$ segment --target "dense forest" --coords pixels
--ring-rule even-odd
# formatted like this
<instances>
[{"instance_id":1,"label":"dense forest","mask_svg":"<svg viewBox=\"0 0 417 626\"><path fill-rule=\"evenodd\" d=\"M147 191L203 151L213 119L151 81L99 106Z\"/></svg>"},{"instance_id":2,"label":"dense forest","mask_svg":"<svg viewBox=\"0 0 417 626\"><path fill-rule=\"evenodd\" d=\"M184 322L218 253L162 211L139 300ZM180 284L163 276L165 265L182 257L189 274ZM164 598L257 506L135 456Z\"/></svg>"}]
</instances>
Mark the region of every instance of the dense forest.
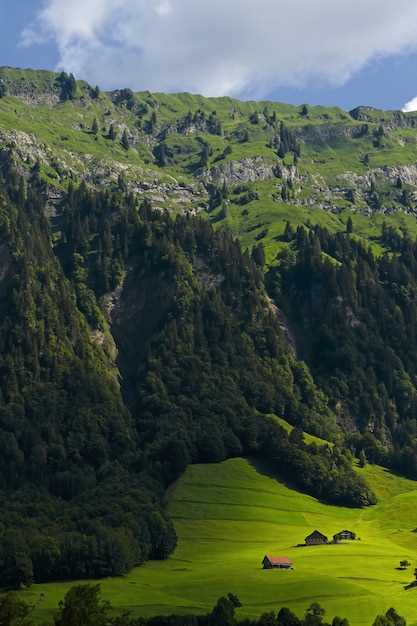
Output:
<instances>
[{"instance_id":1,"label":"dense forest","mask_svg":"<svg viewBox=\"0 0 417 626\"><path fill-rule=\"evenodd\" d=\"M0 584L15 587L39 581L120 575L149 558L166 558L176 545L175 531L163 508L164 489L192 462L213 462L240 455L260 455L304 490L332 502L361 507L376 501L372 493L352 469L349 452L304 444L301 429L339 440L340 430L325 394L316 386L306 365L297 360L277 310L265 292L261 255L242 251L239 243L225 230L214 231L205 219L154 211L148 201L140 203L124 189L123 179L112 191L99 192L72 185L64 196L54 229L46 218L46 188L35 165L28 180L19 176L11 159L3 164L0 186L0 253L3 261L0 285L0 435L3 453L0 465ZM274 411L298 427L291 436L263 415Z\"/></svg>"},{"instance_id":2,"label":"dense forest","mask_svg":"<svg viewBox=\"0 0 417 626\"><path fill-rule=\"evenodd\" d=\"M220 598L208 615L177 615L153 617L149 619L132 617L127 613L115 617L112 605L102 599L99 585L80 585L70 588L52 620L53 626L72 626L76 625L89 626L349 626L349 620L336 616L330 621L326 621L326 611L319 603L312 603L301 618L284 606L278 612L270 611L261 615L258 619L239 619L238 611L242 604L237 596L230 593ZM31 616L32 608L14 595L9 594L0 598L0 623L4 626L16 626L23 623L27 626L32 626ZM406 626L406 620L391 607L385 614L378 615L372 626Z\"/></svg>"},{"instance_id":3,"label":"dense forest","mask_svg":"<svg viewBox=\"0 0 417 626\"><path fill-rule=\"evenodd\" d=\"M268 282L271 293L292 321L300 356L307 361L316 382L331 399L331 405L344 427L351 447L370 461L388 464L413 478L417 478L416 447L417 417L416 366L417 334L417 244L406 234L384 225L379 239L390 251L377 258L369 246L362 245L351 232L333 235L318 226L310 229L299 227L294 233L287 229L292 246L278 257L276 266L269 271Z\"/></svg>"}]
</instances>

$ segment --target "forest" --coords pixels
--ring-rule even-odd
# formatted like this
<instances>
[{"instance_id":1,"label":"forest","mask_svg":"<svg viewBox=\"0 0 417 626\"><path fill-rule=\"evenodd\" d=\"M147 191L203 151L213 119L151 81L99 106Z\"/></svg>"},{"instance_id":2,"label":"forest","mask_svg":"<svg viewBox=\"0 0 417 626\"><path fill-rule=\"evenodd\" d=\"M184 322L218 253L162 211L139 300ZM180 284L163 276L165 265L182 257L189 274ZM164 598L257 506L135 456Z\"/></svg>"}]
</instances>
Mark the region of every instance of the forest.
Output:
<instances>
[{"instance_id":1,"label":"forest","mask_svg":"<svg viewBox=\"0 0 417 626\"><path fill-rule=\"evenodd\" d=\"M286 230L292 245L277 260L276 266L270 270L267 279L270 292L291 319L301 357L306 361L317 384L330 398L330 406L344 425L347 445L365 460L386 465L413 478L417 478L416 452L417 403L415 351L417 347L416 325L417 315L417 244L409 235L384 224L379 238L388 251L376 258L370 247L357 240L352 232L333 234L318 226L308 229L301 227L294 231Z\"/></svg>"},{"instance_id":2,"label":"forest","mask_svg":"<svg viewBox=\"0 0 417 626\"><path fill-rule=\"evenodd\" d=\"M3 163L0 184L0 253L2 260L0 287L0 437L3 453L0 465L0 583L10 589L40 581L91 578L122 574L148 559L165 559L177 545L174 527L164 509L164 491L192 462L218 462L237 455L259 456L271 463L277 473L289 475L300 488L327 501L363 507L376 502L373 493L351 467L351 452L341 449L342 434L326 391L317 386L307 365L297 357L266 290L260 250L250 255L225 229L215 230L204 218L156 212L148 201L139 202L125 188L122 177L114 189L102 192L88 189L86 185L71 186L64 196L54 228L46 218L47 189L35 165L28 180L19 175L12 159ZM302 429L332 439L339 445L322 448L304 443ZM297 427L291 436L264 416L276 412Z\"/></svg>"}]
</instances>

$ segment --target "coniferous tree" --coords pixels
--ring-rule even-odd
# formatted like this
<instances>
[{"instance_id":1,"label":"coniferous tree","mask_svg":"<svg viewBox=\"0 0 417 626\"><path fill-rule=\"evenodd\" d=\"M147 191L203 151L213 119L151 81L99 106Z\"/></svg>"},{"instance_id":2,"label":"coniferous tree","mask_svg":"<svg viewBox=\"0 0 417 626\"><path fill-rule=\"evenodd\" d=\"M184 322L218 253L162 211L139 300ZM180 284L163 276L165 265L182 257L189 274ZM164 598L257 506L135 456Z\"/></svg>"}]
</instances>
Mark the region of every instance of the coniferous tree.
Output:
<instances>
[{"instance_id":1,"label":"coniferous tree","mask_svg":"<svg viewBox=\"0 0 417 626\"><path fill-rule=\"evenodd\" d=\"M349 215L346 225L346 233L348 234L352 234L353 232L353 222L351 217Z\"/></svg>"},{"instance_id":2,"label":"coniferous tree","mask_svg":"<svg viewBox=\"0 0 417 626\"><path fill-rule=\"evenodd\" d=\"M200 162L199 164L200 168L204 168L208 165L210 154L210 149L209 145L205 142L202 144L202 148L200 154Z\"/></svg>"},{"instance_id":3,"label":"coniferous tree","mask_svg":"<svg viewBox=\"0 0 417 626\"><path fill-rule=\"evenodd\" d=\"M68 75L65 71L60 73L57 79L57 82L60 88L60 95L61 101L73 100L76 96L77 90L77 86L75 78L72 73Z\"/></svg>"},{"instance_id":4,"label":"coniferous tree","mask_svg":"<svg viewBox=\"0 0 417 626\"><path fill-rule=\"evenodd\" d=\"M117 138L117 133L116 128L114 123L111 123L109 130L109 139L112 139L110 140L115 141Z\"/></svg>"},{"instance_id":5,"label":"coniferous tree","mask_svg":"<svg viewBox=\"0 0 417 626\"><path fill-rule=\"evenodd\" d=\"M92 99L96 100L99 99L101 92L99 86L95 86L91 91L91 95Z\"/></svg>"},{"instance_id":6,"label":"coniferous tree","mask_svg":"<svg viewBox=\"0 0 417 626\"><path fill-rule=\"evenodd\" d=\"M155 154L156 161L159 166L164 167L168 165L169 159L169 152L166 144L163 140L161 143L157 145L154 151L154 156Z\"/></svg>"},{"instance_id":7,"label":"coniferous tree","mask_svg":"<svg viewBox=\"0 0 417 626\"><path fill-rule=\"evenodd\" d=\"M366 455L364 450L363 449L360 451L359 458L359 463L360 467L364 468L367 464L367 460Z\"/></svg>"},{"instance_id":8,"label":"coniferous tree","mask_svg":"<svg viewBox=\"0 0 417 626\"><path fill-rule=\"evenodd\" d=\"M129 150L130 146L130 143L128 134L126 128L123 132L121 140L121 143L123 147L125 150Z\"/></svg>"},{"instance_id":9,"label":"coniferous tree","mask_svg":"<svg viewBox=\"0 0 417 626\"><path fill-rule=\"evenodd\" d=\"M294 231L292 226L290 222L288 221L287 221L285 226L284 235L284 241L291 242L294 236Z\"/></svg>"},{"instance_id":10,"label":"coniferous tree","mask_svg":"<svg viewBox=\"0 0 417 626\"><path fill-rule=\"evenodd\" d=\"M260 243L254 247L252 251L252 258L256 265L259 267L263 268L265 264L265 252L264 248L263 243Z\"/></svg>"}]
</instances>

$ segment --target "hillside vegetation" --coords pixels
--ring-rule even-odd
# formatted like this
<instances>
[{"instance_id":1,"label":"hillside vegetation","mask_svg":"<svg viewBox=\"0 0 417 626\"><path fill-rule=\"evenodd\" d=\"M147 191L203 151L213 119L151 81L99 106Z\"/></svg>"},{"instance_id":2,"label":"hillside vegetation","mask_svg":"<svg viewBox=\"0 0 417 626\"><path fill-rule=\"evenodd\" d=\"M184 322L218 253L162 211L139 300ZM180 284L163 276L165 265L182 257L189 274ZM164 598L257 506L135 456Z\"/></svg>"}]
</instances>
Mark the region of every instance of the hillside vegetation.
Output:
<instances>
[{"instance_id":1,"label":"hillside vegetation","mask_svg":"<svg viewBox=\"0 0 417 626\"><path fill-rule=\"evenodd\" d=\"M83 184L69 188L60 205L60 231L52 230L45 215L46 187L36 166L25 180L11 159L4 162L0 188L0 238L3 267L0 284L2 367L0 371L0 435L4 450L0 467L2 502L0 536L1 585L16 588L36 582L121 575L148 559L165 559L177 545L174 529L162 506L164 490L192 463L221 461L232 456L253 454L270 460L278 474L289 477L301 487L329 502L366 506L375 502L375 495L351 469L351 453L338 446L330 454L305 444L299 434L300 427L341 440L340 430L325 395L316 387L306 366L298 360L282 328L281 318L266 294L262 269L225 230L214 231L206 219L158 212L122 189L97 193ZM273 411L291 419L296 428L291 434L262 414ZM320 484L312 478L320 473Z\"/></svg>"},{"instance_id":2,"label":"hillside vegetation","mask_svg":"<svg viewBox=\"0 0 417 626\"><path fill-rule=\"evenodd\" d=\"M42 176L59 192L72 181L83 179L94 185L113 185L122 174L135 192L153 199L158 207L179 210L202 211L208 207L216 224L226 224L242 239L245 248L262 239L270 262L280 247L286 219L295 226L305 222L318 223L334 232L344 230L348 216L352 217L356 232L366 240L379 235L383 219L397 227L405 226L415 234L417 141L415 132L417 117L415 113L387 112L361 107L349 113L337 108L314 106L294 106L270 102L243 102L229 98L205 98L188 94L165 95L146 92L136 94L127 89L103 93L81 81L72 82L69 76L30 70L23 71L4 68L0 70L4 96L0 101L0 145L16 154L23 167L41 161ZM375 248L379 253L383 249L375 243Z\"/></svg>"},{"instance_id":3,"label":"hillside vegetation","mask_svg":"<svg viewBox=\"0 0 417 626\"><path fill-rule=\"evenodd\" d=\"M0 68L0 371L0 440L4 449L0 465L0 584L15 588L41 582L122 575L149 559L167 559L178 542L163 496L190 465L244 456L267 462L274 475L327 504L351 507L348 520L377 501L373 490L352 467L355 454L417 478L417 373L415 368L417 263L417 115L358 108L349 113L338 109L195 96L136 93L124 88L107 94L68 74ZM335 445L315 445L318 439L303 440L302 429Z\"/></svg>"},{"instance_id":4,"label":"hillside vegetation","mask_svg":"<svg viewBox=\"0 0 417 626\"><path fill-rule=\"evenodd\" d=\"M286 605L301 616L312 602L318 602L327 609L326 617L330 620L336 615L345 615L353 626L369 626L377 614L393 606L412 624L416 621L416 589L404 589L413 579L413 571L417 564L417 546L413 531L417 524L417 491L415 482L393 475L381 467L369 466L361 470L380 498L378 505L365 510L328 506L281 483L257 470L248 460L234 459L220 464L191 466L169 493L169 509L178 532L179 542L175 553L164 563L149 563L123 578L102 581L103 597L110 599L117 609L129 609L135 615L206 613L225 590L236 593L244 606L238 611L240 617L255 617ZM69 585L34 586L21 597L36 603L38 618L47 616L67 590ZM346 528L357 533L361 540L334 545L300 548L294 547L316 528L330 536ZM260 564L266 553L289 556L294 562L294 571L263 571ZM399 561L408 559L412 566L406 571L399 571Z\"/></svg>"}]
</instances>

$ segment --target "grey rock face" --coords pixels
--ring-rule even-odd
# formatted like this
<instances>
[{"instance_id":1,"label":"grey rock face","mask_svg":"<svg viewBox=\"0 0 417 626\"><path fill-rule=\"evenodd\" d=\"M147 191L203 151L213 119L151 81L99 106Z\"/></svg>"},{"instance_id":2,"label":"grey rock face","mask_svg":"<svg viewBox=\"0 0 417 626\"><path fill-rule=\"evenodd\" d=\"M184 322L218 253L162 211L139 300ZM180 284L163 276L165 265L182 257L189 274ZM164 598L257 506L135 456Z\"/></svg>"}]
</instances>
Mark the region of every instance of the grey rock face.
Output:
<instances>
[{"instance_id":1,"label":"grey rock face","mask_svg":"<svg viewBox=\"0 0 417 626\"><path fill-rule=\"evenodd\" d=\"M272 179L277 177L282 178L292 178L296 176L296 168L282 166L278 161L268 160L262 157L245 158L238 161L229 161L205 171L202 173L201 178L205 183L213 184L220 186L224 184L229 185L235 185L240 183L244 183L262 181Z\"/></svg>"}]
</instances>

